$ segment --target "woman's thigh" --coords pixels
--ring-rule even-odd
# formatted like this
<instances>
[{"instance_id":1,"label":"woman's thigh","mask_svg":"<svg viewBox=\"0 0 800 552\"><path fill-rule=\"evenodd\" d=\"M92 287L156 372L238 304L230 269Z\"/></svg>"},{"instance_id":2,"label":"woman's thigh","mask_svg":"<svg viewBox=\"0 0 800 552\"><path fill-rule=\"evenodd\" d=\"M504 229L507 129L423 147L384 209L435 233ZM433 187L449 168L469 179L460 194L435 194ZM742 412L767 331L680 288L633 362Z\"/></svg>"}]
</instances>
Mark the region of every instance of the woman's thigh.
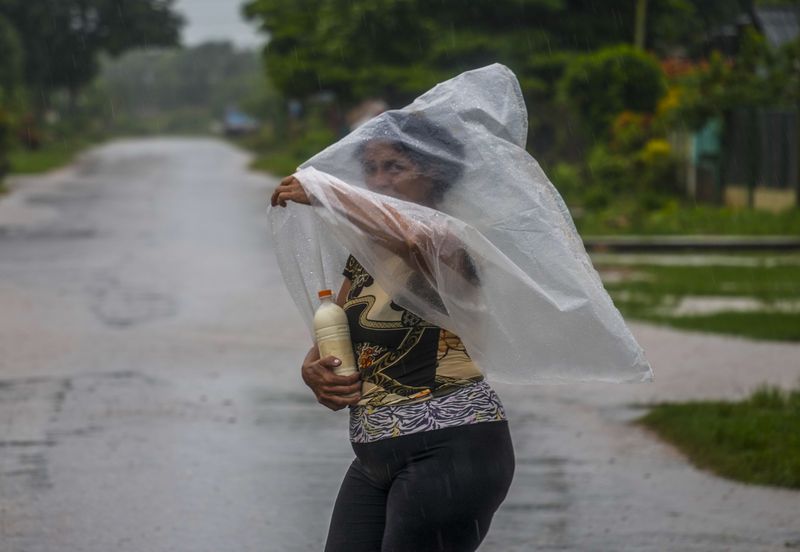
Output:
<instances>
[{"instance_id":1,"label":"woman's thigh","mask_svg":"<svg viewBox=\"0 0 800 552\"><path fill-rule=\"evenodd\" d=\"M493 515L505 498L513 478L515 465L513 448L507 421L497 422L485 422L431 432L427 447L411 458L408 463L396 476L389 491L386 516L386 528L383 538L382 552L420 552L437 551L467 552L476 550L487 534Z\"/></svg>"},{"instance_id":2,"label":"woman's thigh","mask_svg":"<svg viewBox=\"0 0 800 552\"><path fill-rule=\"evenodd\" d=\"M380 552L385 523L386 505L388 490L377 485L367 477L356 458L346 472L335 503L331 519L325 548L325 552Z\"/></svg>"}]
</instances>

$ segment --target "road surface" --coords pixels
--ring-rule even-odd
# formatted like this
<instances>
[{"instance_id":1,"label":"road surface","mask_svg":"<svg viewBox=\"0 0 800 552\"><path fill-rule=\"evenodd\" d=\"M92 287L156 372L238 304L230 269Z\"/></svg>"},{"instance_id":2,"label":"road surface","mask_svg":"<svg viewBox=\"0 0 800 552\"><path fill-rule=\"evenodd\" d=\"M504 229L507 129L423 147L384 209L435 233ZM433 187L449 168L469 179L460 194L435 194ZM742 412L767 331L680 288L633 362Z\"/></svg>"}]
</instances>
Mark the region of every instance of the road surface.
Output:
<instances>
[{"instance_id":1,"label":"road surface","mask_svg":"<svg viewBox=\"0 0 800 552\"><path fill-rule=\"evenodd\" d=\"M299 378L299 364L309 344L308 334L284 289L272 251L266 217L267 195L277 180L247 172L248 155L210 138L117 140L87 153L73 166L48 175L14 180L14 192L0 201L0 545L2 552L130 552L321 551L336 492L353 454L347 439L347 411L332 412L318 404ZM641 324L630 324L655 369L655 384L515 387L494 383L509 413L517 460L514 483L481 548L482 552L549 551L768 551L800 548L800 492L733 483L692 468L678 452L627 421L643 411L628 404L673 399L743 396L761 380L792 387L800 376L800 346L698 335Z\"/></svg>"}]
</instances>

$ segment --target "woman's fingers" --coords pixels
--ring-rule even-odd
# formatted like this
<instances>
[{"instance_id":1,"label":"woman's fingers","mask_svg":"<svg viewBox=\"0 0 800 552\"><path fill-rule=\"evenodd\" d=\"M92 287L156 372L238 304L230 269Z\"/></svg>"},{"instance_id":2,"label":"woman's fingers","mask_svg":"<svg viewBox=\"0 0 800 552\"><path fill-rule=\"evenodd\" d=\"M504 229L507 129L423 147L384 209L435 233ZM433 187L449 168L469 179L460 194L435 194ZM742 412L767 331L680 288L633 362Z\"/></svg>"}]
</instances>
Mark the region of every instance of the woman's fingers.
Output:
<instances>
[{"instance_id":1,"label":"woman's fingers","mask_svg":"<svg viewBox=\"0 0 800 552\"><path fill-rule=\"evenodd\" d=\"M284 183L287 179L283 179L275 189L271 196L271 205L275 207L278 203L278 199L280 195L285 189Z\"/></svg>"},{"instance_id":2,"label":"woman's fingers","mask_svg":"<svg viewBox=\"0 0 800 552\"><path fill-rule=\"evenodd\" d=\"M360 381L360 375L358 372L347 375L338 375L333 371L340 365L330 361L325 361L325 358L312 363L314 372L321 385L332 386L348 386ZM329 359L334 357L325 357Z\"/></svg>"},{"instance_id":3,"label":"woman's fingers","mask_svg":"<svg viewBox=\"0 0 800 552\"><path fill-rule=\"evenodd\" d=\"M308 197L298 180L291 176L283 178L280 183L273 193L271 199L271 203L273 207L278 205L286 207L286 201L293 201L300 204L310 204Z\"/></svg>"},{"instance_id":4,"label":"woman's fingers","mask_svg":"<svg viewBox=\"0 0 800 552\"><path fill-rule=\"evenodd\" d=\"M287 196L291 194L291 190L289 186L282 183L275 190L272 195L271 202L273 206L280 204L285 208L285 202L288 198Z\"/></svg>"},{"instance_id":5,"label":"woman's fingers","mask_svg":"<svg viewBox=\"0 0 800 552\"><path fill-rule=\"evenodd\" d=\"M333 370L340 365L338 358L329 355L318 360L313 363L314 389L317 396L318 402L333 410L338 410L348 405L357 403L360 399L361 384L359 372L344 376L335 374ZM350 397L345 395L355 395Z\"/></svg>"},{"instance_id":6,"label":"woman's fingers","mask_svg":"<svg viewBox=\"0 0 800 552\"><path fill-rule=\"evenodd\" d=\"M356 404L360 399L360 396L349 398L326 393L320 393L318 396L318 402L333 410L338 410L352 404Z\"/></svg>"},{"instance_id":7,"label":"woman's fingers","mask_svg":"<svg viewBox=\"0 0 800 552\"><path fill-rule=\"evenodd\" d=\"M342 395L349 395L353 393L360 392L361 388L361 383L360 382L350 385L337 385L323 384L320 388L323 392L331 394Z\"/></svg>"}]
</instances>

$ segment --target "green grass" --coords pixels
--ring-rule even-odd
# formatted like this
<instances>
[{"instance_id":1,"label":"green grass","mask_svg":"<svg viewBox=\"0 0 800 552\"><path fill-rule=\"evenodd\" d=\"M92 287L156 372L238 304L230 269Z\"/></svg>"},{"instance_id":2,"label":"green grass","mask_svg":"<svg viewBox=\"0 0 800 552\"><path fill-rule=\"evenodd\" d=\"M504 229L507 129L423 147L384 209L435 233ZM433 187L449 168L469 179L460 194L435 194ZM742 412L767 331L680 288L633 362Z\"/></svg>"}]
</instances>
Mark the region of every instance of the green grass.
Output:
<instances>
[{"instance_id":1,"label":"green grass","mask_svg":"<svg viewBox=\"0 0 800 552\"><path fill-rule=\"evenodd\" d=\"M649 212L644 211L636 205L620 205L600 211L587 212L576 218L575 223L582 236L603 235L681 235L694 234L717 235L800 235L800 208L796 207L777 213L761 210L703 205L682 205L674 200L664 208Z\"/></svg>"},{"instance_id":2,"label":"green grass","mask_svg":"<svg viewBox=\"0 0 800 552\"><path fill-rule=\"evenodd\" d=\"M266 172L278 176L285 176L295 172L299 164L306 160L297 155L289 152L282 152L276 151L268 154L257 156L250 165L250 169Z\"/></svg>"},{"instance_id":3,"label":"green grass","mask_svg":"<svg viewBox=\"0 0 800 552\"><path fill-rule=\"evenodd\" d=\"M640 319L658 323L680 329L739 336L754 339L774 341L800 342L800 314L794 313L750 312L722 312L713 314L675 317L657 316L653 315L638 317Z\"/></svg>"},{"instance_id":4,"label":"green grass","mask_svg":"<svg viewBox=\"0 0 800 552\"><path fill-rule=\"evenodd\" d=\"M725 401L700 401L681 403L658 403L645 415L634 422L649 428L681 450L693 464L723 477L747 483L800 489L800 389L789 391L762 385L745 400L737 402Z\"/></svg>"},{"instance_id":5,"label":"green grass","mask_svg":"<svg viewBox=\"0 0 800 552\"><path fill-rule=\"evenodd\" d=\"M710 265L706 266L637 266L633 270L648 279L625 282L620 284L610 283L606 285L606 289L624 289L649 295L655 298L666 295L686 295L749 296L765 300L800 298L800 265L758 266L731 266ZM604 265L596 265L599 271Z\"/></svg>"},{"instance_id":6,"label":"green grass","mask_svg":"<svg viewBox=\"0 0 800 552\"><path fill-rule=\"evenodd\" d=\"M18 149L12 150L9 155L12 174L33 174L45 172L69 164L77 154L92 143L84 140L75 139L66 141L61 141L48 144L36 150Z\"/></svg>"},{"instance_id":7,"label":"green grass","mask_svg":"<svg viewBox=\"0 0 800 552\"><path fill-rule=\"evenodd\" d=\"M800 312L781 312L771 308L774 302L800 300L800 264L768 264L769 257L752 256L763 261L763 266L659 266L655 265L617 266L610 264L595 264L601 273L611 268L627 271L630 279L617 282L606 282L605 285L616 305L626 318L649 321L684 329L742 336L757 339L784 341L800 341ZM681 298L689 296L744 297L765 301L764 310L738 312L734 310L704 314L680 315L670 313L669 308Z\"/></svg>"},{"instance_id":8,"label":"green grass","mask_svg":"<svg viewBox=\"0 0 800 552\"><path fill-rule=\"evenodd\" d=\"M263 133L235 138L230 138L232 142L255 153L255 157L250 166L254 170L264 171L276 176L283 176L294 173L300 164L319 152L338 139L326 126L310 124L311 129L304 132L293 133L293 137L284 136L277 140L272 129L264 129Z\"/></svg>"}]
</instances>

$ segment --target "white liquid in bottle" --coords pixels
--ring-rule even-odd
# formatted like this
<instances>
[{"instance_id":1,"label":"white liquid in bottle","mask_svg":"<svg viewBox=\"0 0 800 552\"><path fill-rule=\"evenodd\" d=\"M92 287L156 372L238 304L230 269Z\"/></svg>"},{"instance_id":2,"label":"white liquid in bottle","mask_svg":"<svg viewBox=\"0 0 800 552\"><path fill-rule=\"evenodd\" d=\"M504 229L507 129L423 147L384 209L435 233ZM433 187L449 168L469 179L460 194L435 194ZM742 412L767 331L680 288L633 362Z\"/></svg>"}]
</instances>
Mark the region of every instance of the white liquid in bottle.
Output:
<instances>
[{"instance_id":1,"label":"white liquid in bottle","mask_svg":"<svg viewBox=\"0 0 800 552\"><path fill-rule=\"evenodd\" d=\"M347 317L343 309L334 302L331 290L323 290L319 292L321 304L315 313L313 321L316 340L321 359L329 355L333 355L341 361L340 365L334 368L334 373L338 375L349 375L357 372L349 330Z\"/></svg>"}]
</instances>

